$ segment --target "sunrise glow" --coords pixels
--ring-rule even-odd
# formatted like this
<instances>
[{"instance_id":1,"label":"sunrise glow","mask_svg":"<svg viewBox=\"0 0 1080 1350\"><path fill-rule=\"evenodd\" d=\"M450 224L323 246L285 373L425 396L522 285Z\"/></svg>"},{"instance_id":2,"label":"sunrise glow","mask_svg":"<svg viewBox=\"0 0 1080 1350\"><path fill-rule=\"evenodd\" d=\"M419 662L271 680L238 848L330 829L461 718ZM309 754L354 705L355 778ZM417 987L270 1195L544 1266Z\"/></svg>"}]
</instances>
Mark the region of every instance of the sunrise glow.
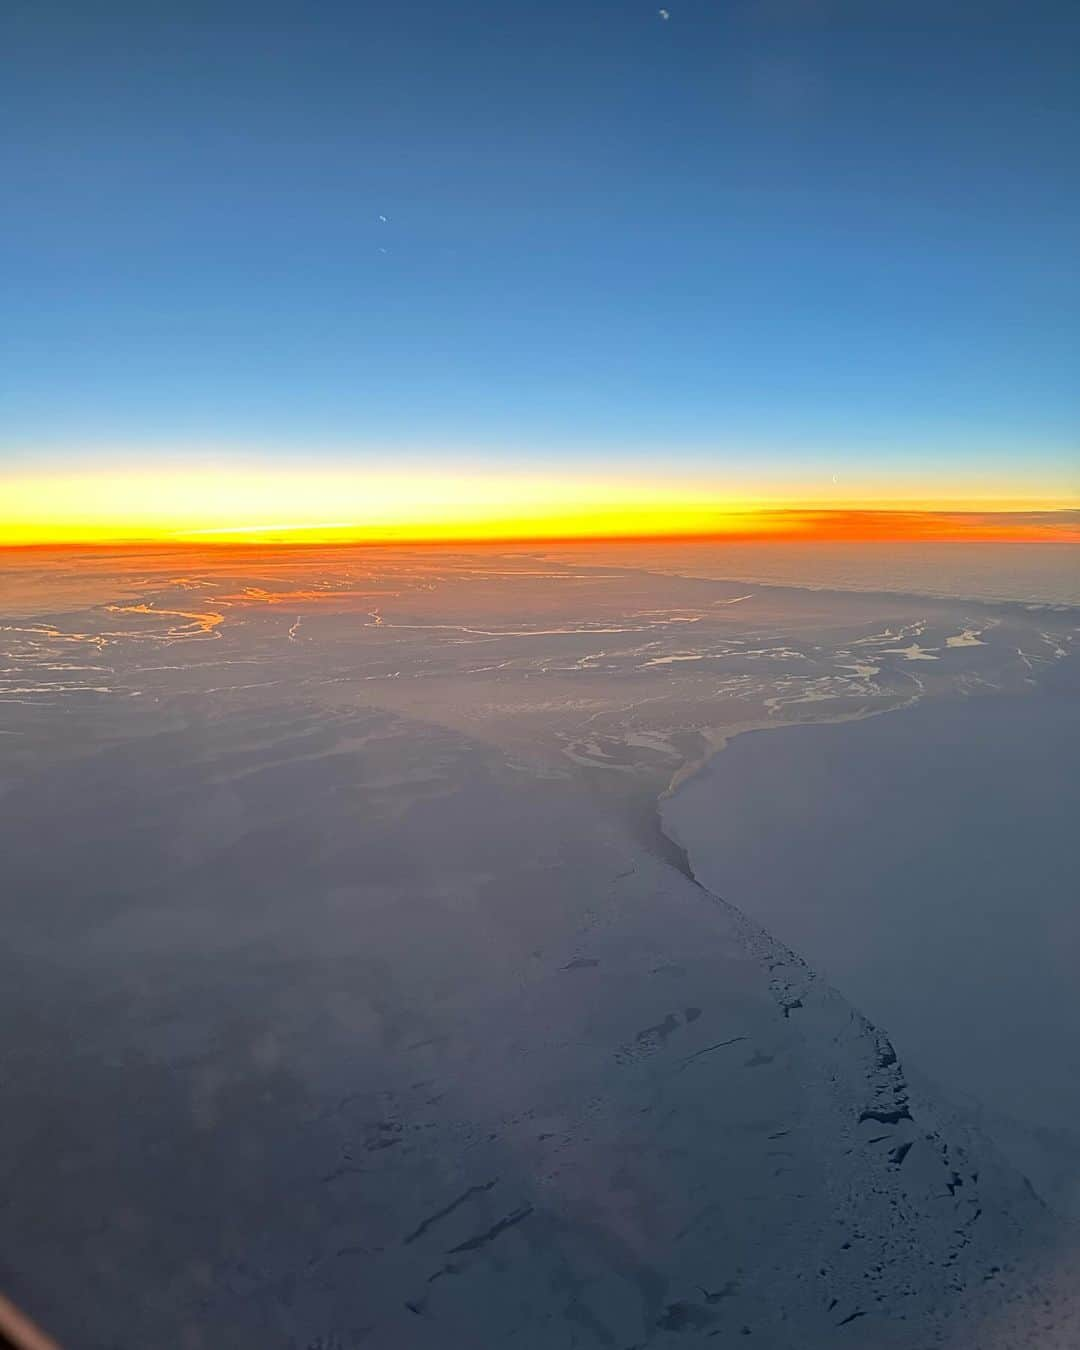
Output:
<instances>
[{"instance_id":1,"label":"sunrise glow","mask_svg":"<svg viewBox=\"0 0 1080 1350\"><path fill-rule=\"evenodd\" d=\"M1031 522L1027 514L1069 507L1069 501L955 494L946 501L920 499L906 483L901 492L855 486L847 496L833 484L779 493L765 485L733 491L716 482L683 474L660 481L644 477L494 472L451 473L437 466L418 471L366 471L355 467L273 468L258 473L246 467L215 469L180 467L173 469L122 469L10 475L0 483L0 539L5 545L101 543L158 540L212 543L499 540L668 536L877 538L938 537L1037 539L1046 536L1046 521ZM1068 522L1058 522L1053 537L1061 539Z\"/></svg>"}]
</instances>

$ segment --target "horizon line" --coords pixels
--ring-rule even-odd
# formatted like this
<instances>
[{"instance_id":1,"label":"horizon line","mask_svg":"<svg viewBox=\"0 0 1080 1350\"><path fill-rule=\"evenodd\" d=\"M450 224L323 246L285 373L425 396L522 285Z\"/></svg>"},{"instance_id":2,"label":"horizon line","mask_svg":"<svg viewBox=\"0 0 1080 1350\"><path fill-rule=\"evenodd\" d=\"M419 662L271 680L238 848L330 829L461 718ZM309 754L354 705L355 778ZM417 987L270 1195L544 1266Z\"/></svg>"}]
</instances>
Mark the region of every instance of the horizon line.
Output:
<instances>
[{"instance_id":1,"label":"horizon line","mask_svg":"<svg viewBox=\"0 0 1080 1350\"><path fill-rule=\"evenodd\" d=\"M37 538L7 539L0 521L0 549L7 551L167 547L216 548L226 549L268 547L297 548L483 546L626 543L668 543L923 542L1080 543L1080 506L976 507L832 507L784 505L739 513L787 524L789 528L612 530L541 529L476 532L464 528L460 534L417 532L392 533L350 522L279 523L223 526L145 534L123 534L89 537L48 533ZM321 531L335 531L335 538L311 538ZM863 524L862 530L828 528ZM339 531L357 531L345 538Z\"/></svg>"}]
</instances>

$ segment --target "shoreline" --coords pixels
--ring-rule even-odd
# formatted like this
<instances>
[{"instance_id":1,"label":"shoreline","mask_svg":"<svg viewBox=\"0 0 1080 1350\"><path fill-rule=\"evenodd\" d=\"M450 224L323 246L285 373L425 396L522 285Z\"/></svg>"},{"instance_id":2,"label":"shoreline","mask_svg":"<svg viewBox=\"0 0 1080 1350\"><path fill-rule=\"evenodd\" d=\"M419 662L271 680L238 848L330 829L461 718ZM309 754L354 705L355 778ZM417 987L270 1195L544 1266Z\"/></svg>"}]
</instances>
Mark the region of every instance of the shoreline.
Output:
<instances>
[{"instance_id":1,"label":"shoreline","mask_svg":"<svg viewBox=\"0 0 1080 1350\"><path fill-rule=\"evenodd\" d=\"M701 733L707 747L701 756L682 765L676 770L667 786L659 795L656 802L661 831L670 839L664 820L664 805L673 801L682 789L707 771L712 763L737 739L753 732L790 730L796 727L837 725L866 720L903 712L925 701L926 697L921 689L916 689L909 697L894 705L878 707L864 707L851 712L818 716L808 716L796 721L781 721L770 718L758 718L734 724L730 727L709 729ZM684 847L677 839L671 839L679 848Z\"/></svg>"},{"instance_id":2,"label":"shoreline","mask_svg":"<svg viewBox=\"0 0 1080 1350\"><path fill-rule=\"evenodd\" d=\"M640 568L644 572L686 580L695 580L756 586L763 590L850 596L854 595L892 600L923 600L932 602L1015 608L1028 612L1047 611L1058 613L1080 612L1080 600L1067 600L959 593L876 587L844 586L838 584L769 580L744 574L702 575L660 569Z\"/></svg>"},{"instance_id":3,"label":"shoreline","mask_svg":"<svg viewBox=\"0 0 1080 1350\"><path fill-rule=\"evenodd\" d=\"M789 723L748 723L724 735L705 758L679 772L657 802L660 830L683 850L696 885L739 916L757 941L787 951L876 1028L885 1028L940 1098L970 1121L1056 1213L1080 1218L1080 1192L1070 1195L1068 1181L1080 1138L1067 1131L1071 1098L1058 1082L1068 1058L1069 992L1052 952L1072 920L1047 876L1066 866L1059 827L1052 822L1034 839L1022 831L1014 842L1001 822L1002 807L1011 804L1009 779L1027 783L1027 759L1014 774L1007 746L1001 753L1006 770L996 782L984 763L992 709L949 697L915 697L902 707ZM933 742L905 727L876 736L865 748L845 738L825 744L811 736L749 760L744 745L738 765L711 791L706 779L718 757L751 731L839 726L851 721L881 721L879 713L908 711L929 736L955 713L958 702L967 716L959 739L939 755L931 778L912 778L912 766ZM980 805L996 810L998 853L972 885L960 886L948 854L954 830L961 841L975 827L961 790L965 777L980 784ZM848 820L845 806L805 809L802 794L817 802L824 772L858 795L881 753L892 754L879 781L894 786L900 773L902 817L891 819L884 795L870 795ZM1056 737L1055 704L1036 695L1011 695L1029 708L1028 723L1045 738ZM990 945L980 917L1001 913L1005 935ZM1023 1008L1026 988L1030 1011L1025 1020L1005 1019L1002 1002ZM689 827L675 808L690 797ZM839 831L849 831L843 851L833 846ZM748 784L741 817L737 801L743 781ZM959 802L954 824L949 814L949 801ZM716 885L717 867L729 882ZM1034 877L1027 891L1017 879Z\"/></svg>"}]
</instances>

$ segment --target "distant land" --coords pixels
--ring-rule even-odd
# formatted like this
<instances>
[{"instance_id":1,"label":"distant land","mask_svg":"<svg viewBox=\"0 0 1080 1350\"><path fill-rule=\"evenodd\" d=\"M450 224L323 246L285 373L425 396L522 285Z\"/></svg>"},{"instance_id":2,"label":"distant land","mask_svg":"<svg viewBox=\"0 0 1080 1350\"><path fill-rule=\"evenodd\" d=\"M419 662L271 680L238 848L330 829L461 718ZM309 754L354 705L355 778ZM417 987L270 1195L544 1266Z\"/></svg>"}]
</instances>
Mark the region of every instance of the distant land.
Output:
<instances>
[{"instance_id":1,"label":"distant land","mask_svg":"<svg viewBox=\"0 0 1080 1350\"><path fill-rule=\"evenodd\" d=\"M526 1346L744 1343L776 1350L911 1350L912 1345L1065 1350L1080 1339L1080 1249L1071 1195L1075 764L1080 651L1074 551L1055 545L663 545L22 550L0 555L0 856L3 860L0 1019L4 1154L14 1159L0 1216L0 1286L65 1344L395 1349L504 1343Z\"/></svg>"}]
</instances>

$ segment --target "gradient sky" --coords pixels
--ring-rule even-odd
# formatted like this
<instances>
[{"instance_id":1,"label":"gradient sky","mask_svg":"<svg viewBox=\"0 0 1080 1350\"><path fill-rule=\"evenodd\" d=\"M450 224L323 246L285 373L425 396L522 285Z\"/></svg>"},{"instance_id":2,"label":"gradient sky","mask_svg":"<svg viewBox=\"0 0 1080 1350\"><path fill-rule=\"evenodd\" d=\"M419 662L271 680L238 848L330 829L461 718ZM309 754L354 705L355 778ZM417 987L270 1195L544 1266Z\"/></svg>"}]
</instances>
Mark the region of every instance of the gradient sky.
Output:
<instances>
[{"instance_id":1,"label":"gradient sky","mask_svg":"<svg viewBox=\"0 0 1080 1350\"><path fill-rule=\"evenodd\" d=\"M305 518L337 521L330 484L376 472L427 482L513 481L519 505L541 484L588 482L641 505L658 484L675 500L1074 504L1080 501L1080 80L1080 6L1068 3L895 3L891 0L670 0L668 19L651 3L228 3L13 0L5 7L3 285L0 525L63 510L49 485L60 474L74 500L89 475L108 499L119 474L152 486L159 471L212 487L237 475L282 483L270 520L300 473L328 484ZM244 507L244 488L206 511L209 529Z\"/></svg>"}]
</instances>

